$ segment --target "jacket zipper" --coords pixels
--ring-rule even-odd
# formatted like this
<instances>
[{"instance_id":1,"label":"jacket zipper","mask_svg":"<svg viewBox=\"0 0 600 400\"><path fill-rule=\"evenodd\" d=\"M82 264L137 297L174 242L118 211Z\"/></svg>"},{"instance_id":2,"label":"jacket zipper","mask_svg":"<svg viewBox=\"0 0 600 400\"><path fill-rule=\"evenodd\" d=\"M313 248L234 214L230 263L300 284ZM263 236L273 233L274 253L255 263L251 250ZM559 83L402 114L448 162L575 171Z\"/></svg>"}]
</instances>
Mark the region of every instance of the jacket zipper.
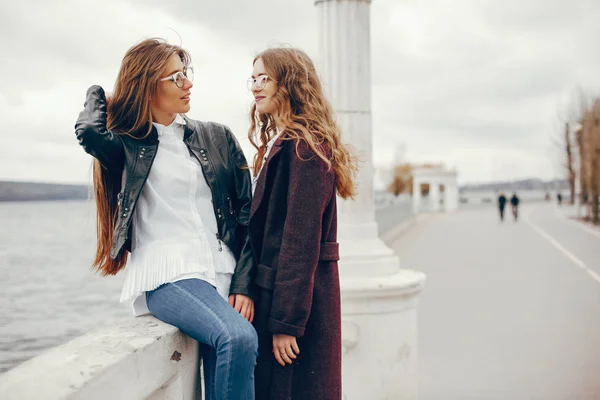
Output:
<instances>
[{"instance_id":1,"label":"jacket zipper","mask_svg":"<svg viewBox=\"0 0 600 400\"><path fill-rule=\"evenodd\" d=\"M216 236L218 243L218 247L219 245L218 250L221 251L222 251L222 247L221 240L219 233L217 233Z\"/></svg>"},{"instance_id":2,"label":"jacket zipper","mask_svg":"<svg viewBox=\"0 0 600 400\"><path fill-rule=\"evenodd\" d=\"M150 165L144 177L141 187L142 189L138 191L131 208L132 211L137 204L139 198L141 194L141 192L147 181L149 174L154 162L160 142L158 139L156 142L156 147L154 148L154 152L150 161ZM126 189L131 183L132 178L128 176L128 178L123 189L123 193L128 192L126 197L124 193L121 200L123 204L127 205L129 202L129 193ZM127 222L125 230L126 234L126 239L129 239L129 229L131 225L133 219L129 210L126 210L127 216ZM142 146L141 152L136 158L132 169L135 173L136 167L137 169L138 158L144 158L146 149L146 147Z\"/></svg>"},{"instance_id":3,"label":"jacket zipper","mask_svg":"<svg viewBox=\"0 0 600 400\"><path fill-rule=\"evenodd\" d=\"M232 201L230 197L226 198L228 199L230 212L231 215L235 215L235 209L233 207Z\"/></svg>"},{"instance_id":4,"label":"jacket zipper","mask_svg":"<svg viewBox=\"0 0 600 400\"><path fill-rule=\"evenodd\" d=\"M203 176L207 183L209 187L211 192L211 196L213 203L213 211L217 220L217 230L219 229L219 220L221 215L220 212L220 207L218 210L218 215L215 208L216 201L214 195L214 190L209 181L206 177L206 174L202 166L202 162L200 160L192 150L188 143L184 141L185 144L188 149L188 152L196 158L200 165ZM222 248L221 237L217 231L216 235L218 243L218 250L222 252ZM214 166L213 166L209 156L206 154L207 161L211 166L214 170ZM207 153L206 149L203 150Z\"/></svg>"}]
</instances>

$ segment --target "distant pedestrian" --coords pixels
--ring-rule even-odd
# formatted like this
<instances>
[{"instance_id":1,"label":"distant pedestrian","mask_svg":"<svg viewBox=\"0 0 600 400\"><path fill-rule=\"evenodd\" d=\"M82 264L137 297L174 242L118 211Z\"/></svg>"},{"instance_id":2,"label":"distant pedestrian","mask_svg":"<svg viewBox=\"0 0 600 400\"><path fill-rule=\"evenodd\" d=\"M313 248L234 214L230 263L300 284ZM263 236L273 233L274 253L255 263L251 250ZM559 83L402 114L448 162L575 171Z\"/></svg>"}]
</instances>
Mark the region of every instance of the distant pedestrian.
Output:
<instances>
[{"instance_id":1,"label":"distant pedestrian","mask_svg":"<svg viewBox=\"0 0 600 400\"><path fill-rule=\"evenodd\" d=\"M562 203L562 195L559 191L557 194L557 202L560 207Z\"/></svg>"},{"instance_id":2,"label":"distant pedestrian","mask_svg":"<svg viewBox=\"0 0 600 400\"><path fill-rule=\"evenodd\" d=\"M520 200L516 193L514 191L513 194L510 200L510 204L511 202L513 216L515 221L517 221L518 217L518 207Z\"/></svg>"},{"instance_id":3,"label":"distant pedestrian","mask_svg":"<svg viewBox=\"0 0 600 400\"><path fill-rule=\"evenodd\" d=\"M500 217L500 220L503 221L504 219L504 210L506 205L507 199L503 192L502 192L498 198L498 205Z\"/></svg>"}]
</instances>

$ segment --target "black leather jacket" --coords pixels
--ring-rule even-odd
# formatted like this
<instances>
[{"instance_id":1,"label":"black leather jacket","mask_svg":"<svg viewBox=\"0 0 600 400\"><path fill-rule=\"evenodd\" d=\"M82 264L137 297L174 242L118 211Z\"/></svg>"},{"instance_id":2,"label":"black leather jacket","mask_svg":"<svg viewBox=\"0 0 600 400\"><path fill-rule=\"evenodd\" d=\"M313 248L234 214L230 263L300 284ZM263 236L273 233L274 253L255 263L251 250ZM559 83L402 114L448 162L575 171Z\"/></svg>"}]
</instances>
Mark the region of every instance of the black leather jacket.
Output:
<instances>
[{"instance_id":1,"label":"black leather jacket","mask_svg":"<svg viewBox=\"0 0 600 400\"><path fill-rule=\"evenodd\" d=\"M255 290L253 282L255 265L247 231L251 202L251 180L245 157L235 137L226 126L211 122L200 122L184 117L186 121L184 141L191 155L197 159L200 164L207 183L211 190L213 206L218 228L218 239L224 242L235 254L237 262L230 290L230 294L242 294L255 298ZM151 132L145 139L135 139L127 135L114 134L106 129L106 102L104 90L99 86L93 86L88 89L84 109L80 114L75 126L75 134L86 152L96 158L107 171L121 178L121 189L117 196L118 215L113 235L113 246L111 250L111 258L115 258L123 248L131 251L131 223L136 204L151 169L159 144L157 129L153 126Z\"/></svg>"}]
</instances>

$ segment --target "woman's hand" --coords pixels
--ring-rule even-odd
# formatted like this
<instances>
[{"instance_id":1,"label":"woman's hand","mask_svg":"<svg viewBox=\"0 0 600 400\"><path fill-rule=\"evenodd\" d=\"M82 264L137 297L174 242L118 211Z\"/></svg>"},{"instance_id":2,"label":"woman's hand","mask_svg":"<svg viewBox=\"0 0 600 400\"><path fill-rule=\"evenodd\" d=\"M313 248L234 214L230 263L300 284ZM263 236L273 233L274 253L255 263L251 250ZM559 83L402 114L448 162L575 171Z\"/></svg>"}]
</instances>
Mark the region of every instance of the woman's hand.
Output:
<instances>
[{"instance_id":1,"label":"woman's hand","mask_svg":"<svg viewBox=\"0 0 600 400\"><path fill-rule=\"evenodd\" d=\"M292 364L293 360L295 360L300 352L295 336L291 336L282 334L277 334L273 336L273 352L276 359L279 364L283 366L287 364Z\"/></svg>"},{"instance_id":2,"label":"woman's hand","mask_svg":"<svg viewBox=\"0 0 600 400\"><path fill-rule=\"evenodd\" d=\"M254 316L254 304L253 300L249 297L241 294L231 294L228 299L228 303L246 319L252 323Z\"/></svg>"}]
</instances>

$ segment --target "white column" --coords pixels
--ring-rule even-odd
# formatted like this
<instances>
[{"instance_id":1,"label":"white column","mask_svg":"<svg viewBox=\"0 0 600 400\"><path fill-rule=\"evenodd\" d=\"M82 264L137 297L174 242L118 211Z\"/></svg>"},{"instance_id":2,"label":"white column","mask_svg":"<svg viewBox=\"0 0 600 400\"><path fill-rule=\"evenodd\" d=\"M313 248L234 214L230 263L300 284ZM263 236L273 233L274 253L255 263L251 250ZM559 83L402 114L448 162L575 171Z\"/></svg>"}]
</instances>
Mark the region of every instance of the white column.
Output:
<instances>
[{"instance_id":1,"label":"white column","mask_svg":"<svg viewBox=\"0 0 600 400\"><path fill-rule=\"evenodd\" d=\"M430 208L431 212L438 212L440 209L439 198L440 200L440 193L439 182L437 181L431 181L429 187L430 187L429 192Z\"/></svg>"},{"instance_id":2,"label":"white column","mask_svg":"<svg viewBox=\"0 0 600 400\"><path fill-rule=\"evenodd\" d=\"M446 202L445 200L446 207L446 211L454 211L458 209L458 189L455 180L448 182L448 186L446 188Z\"/></svg>"},{"instance_id":3,"label":"white column","mask_svg":"<svg viewBox=\"0 0 600 400\"><path fill-rule=\"evenodd\" d=\"M444 195L443 193L444 202L443 200L444 206L444 211L446 212L451 211L450 206L452 205L450 204L451 200L453 187L450 181L446 180L444 184Z\"/></svg>"},{"instance_id":4,"label":"white column","mask_svg":"<svg viewBox=\"0 0 600 400\"><path fill-rule=\"evenodd\" d=\"M421 181L413 177L413 192L412 196L413 206L413 213L416 214L420 213L421 191L421 187L420 189Z\"/></svg>"},{"instance_id":5,"label":"white column","mask_svg":"<svg viewBox=\"0 0 600 400\"><path fill-rule=\"evenodd\" d=\"M448 211L448 198L449 190L451 190L448 178L444 178L441 182L441 183L444 187L444 191L442 193L440 190L440 196L441 202L442 204L440 205L441 209L444 213Z\"/></svg>"},{"instance_id":6,"label":"white column","mask_svg":"<svg viewBox=\"0 0 600 400\"><path fill-rule=\"evenodd\" d=\"M343 134L343 141L352 144L358 151L362 162L358 182L358 195L355 201L339 201L340 219L338 228L341 252L340 270L342 293L343 343L343 388L345 400L381 399L417 399L416 299L422 288L425 276L421 273L399 269L399 258L379 239L374 214L371 117L370 30L370 0L315 0L319 15L320 37L320 58L318 66L327 96L334 108Z\"/></svg>"}]
</instances>

